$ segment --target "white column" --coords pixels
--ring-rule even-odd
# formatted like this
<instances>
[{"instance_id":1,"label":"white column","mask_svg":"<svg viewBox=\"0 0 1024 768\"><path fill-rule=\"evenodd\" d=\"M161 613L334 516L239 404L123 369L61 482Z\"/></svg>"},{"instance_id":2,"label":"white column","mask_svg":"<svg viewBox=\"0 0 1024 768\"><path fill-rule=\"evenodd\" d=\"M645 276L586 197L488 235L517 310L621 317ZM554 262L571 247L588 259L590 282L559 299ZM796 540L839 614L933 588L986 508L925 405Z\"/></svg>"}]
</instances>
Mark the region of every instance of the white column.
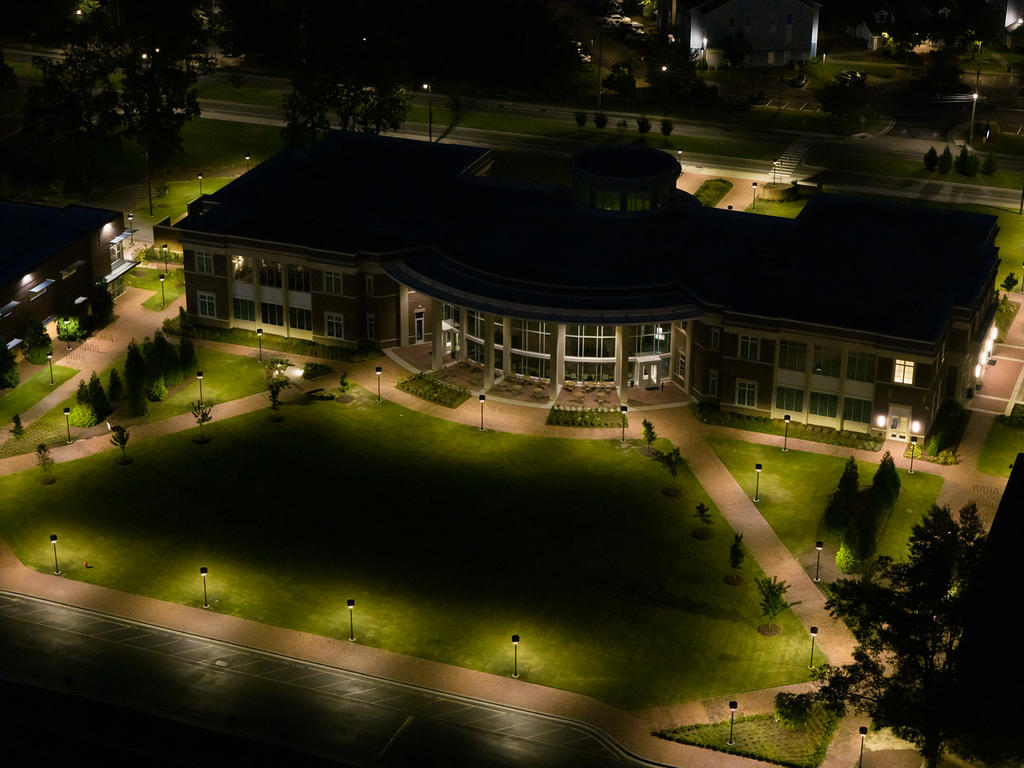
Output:
<instances>
[{"instance_id":1,"label":"white column","mask_svg":"<svg viewBox=\"0 0 1024 768\"><path fill-rule=\"evenodd\" d=\"M461 307L458 311L460 320L458 330L458 361L465 361L468 356L467 334L466 336L468 322L468 310Z\"/></svg>"},{"instance_id":2,"label":"white column","mask_svg":"<svg viewBox=\"0 0 1024 768\"><path fill-rule=\"evenodd\" d=\"M678 369L679 341L679 335L683 332L677 327L682 324L681 322L671 321L669 327L670 357L669 381L676 380Z\"/></svg>"},{"instance_id":3,"label":"white column","mask_svg":"<svg viewBox=\"0 0 1024 768\"><path fill-rule=\"evenodd\" d=\"M484 349L484 372L483 387L485 391L491 389L494 384L495 354L494 343L494 337L495 315L488 313L483 313L484 333L483 337Z\"/></svg>"},{"instance_id":4,"label":"white column","mask_svg":"<svg viewBox=\"0 0 1024 768\"><path fill-rule=\"evenodd\" d=\"M629 326L617 325L615 329L615 369L614 376L620 402L626 405L628 398L628 351L627 344L631 337Z\"/></svg>"},{"instance_id":5,"label":"white column","mask_svg":"<svg viewBox=\"0 0 1024 768\"><path fill-rule=\"evenodd\" d=\"M551 353L551 374L552 390L551 399L553 400L557 398L565 378L564 363L566 335L566 326L563 322L556 325L556 332L553 336L555 345L554 349Z\"/></svg>"},{"instance_id":6,"label":"white column","mask_svg":"<svg viewBox=\"0 0 1024 768\"><path fill-rule=\"evenodd\" d=\"M431 298L431 321L432 363L431 370L436 371L441 369L443 365L445 350L444 335L442 328L443 316L443 302L437 299Z\"/></svg>"}]
</instances>

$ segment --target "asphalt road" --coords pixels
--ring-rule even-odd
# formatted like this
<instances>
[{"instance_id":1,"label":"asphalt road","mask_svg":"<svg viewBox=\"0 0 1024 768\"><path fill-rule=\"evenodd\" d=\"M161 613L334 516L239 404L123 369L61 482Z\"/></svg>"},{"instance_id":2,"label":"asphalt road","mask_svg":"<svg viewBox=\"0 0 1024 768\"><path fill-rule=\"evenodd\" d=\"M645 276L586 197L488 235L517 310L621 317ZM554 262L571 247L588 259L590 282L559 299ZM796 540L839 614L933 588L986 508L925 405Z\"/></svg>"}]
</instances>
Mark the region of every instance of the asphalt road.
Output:
<instances>
[{"instance_id":1,"label":"asphalt road","mask_svg":"<svg viewBox=\"0 0 1024 768\"><path fill-rule=\"evenodd\" d=\"M59 756L119 764L129 757L144 764L175 765L202 755L227 765L352 765L407 766L433 764L452 766L639 766L602 735L578 724L474 700L465 699L5 592L0 592L0 678L5 701L19 701L17 718L5 715L4 755L21 752L41 758L54 749Z\"/></svg>"}]
</instances>

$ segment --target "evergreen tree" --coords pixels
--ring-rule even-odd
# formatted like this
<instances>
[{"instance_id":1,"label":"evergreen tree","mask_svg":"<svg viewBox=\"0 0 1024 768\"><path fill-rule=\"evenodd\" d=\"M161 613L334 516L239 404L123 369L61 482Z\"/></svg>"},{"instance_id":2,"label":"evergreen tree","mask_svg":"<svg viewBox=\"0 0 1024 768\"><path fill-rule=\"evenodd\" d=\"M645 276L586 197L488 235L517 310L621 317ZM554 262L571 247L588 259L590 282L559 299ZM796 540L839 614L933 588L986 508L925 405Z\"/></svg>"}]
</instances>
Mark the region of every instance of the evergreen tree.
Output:
<instances>
[{"instance_id":1,"label":"evergreen tree","mask_svg":"<svg viewBox=\"0 0 1024 768\"><path fill-rule=\"evenodd\" d=\"M947 175L949 174L953 166L953 157L948 144L940 156L937 169L940 174Z\"/></svg>"},{"instance_id":2,"label":"evergreen tree","mask_svg":"<svg viewBox=\"0 0 1024 768\"><path fill-rule=\"evenodd\" d=\"M881 459L879 468L875 473L869 493L869 504L875 510L880 512L888 509L894 504L899 493L901 484L894 460L890 452L886 451Z\"/></svg>"},{"instance_id":3,"label":"evergreen tree","mask_svg":"<svg viewBox=\"0 0 1024 768\"><path fill-rule=\"evenodd\" d=\"M92 314L102 321L110 318L113 314L114 304L107 285L102 279L98 279L91 288L88 299Z\"/></svg>"},{"instance_id":4,"label":"evergreen tree","mask_svg":"<svg viewBox=\"0 0 1024 768\"><path fill-rule=\"evenodd\" d=\"M647 134L651 128L651 124L649 120L646 116L642 116L636 119L637 126L638 132L642 135Z\"/></svg>"},{"instance_id":5,"label":"evergreen tree","mask_svg":"<svg viewBox=\"0 0 1024 768\"><path fill-rule=\"evenodd\" d=\"M577 111L574 115L576 124L579 128L583 128L586 124L587 120L587 113L583 111Z\"/></svg>"},{"instance_id":6,"label":"evergreen tree","mask_svg":"<svg viewBox=\"0 0 1024 768\"><path fill-rule=\"evenodd\" d=\"M10 432L15 439L21 439L23 436L25 431L19 414L15 413L12 418L12 427Z\"/></svg>"},{"instance_id":7,"label":"evergreen tree","mask_svg":"<svg viewBox=\"0 0 1024 768\"><path fill-rule=\"evenodd\" d=\"M994 154L990 152L986 157L981 168L981 173L984 175L993 175L998 169L997 161Z\"/></svg>"},{"instance_id":8,"label":"evergreen tree","mask_svg":"<svg viewBox=\"0 0 1024 768\"><path fill-rule=\"evenodd\" d=\"M730 546L729 559L730 567L737 570L741 568L745 553L742 545L743 533L735 533L733 542Z\"/></svg>"},{"instance_id":9,"label":"evergreen tree","mask_svg":"<svg viewBox=\"0 0 1024 768\"><path fill-rule=\"evenodd\" d=\"M41 365L47 362L47 353L52 351L52 342L41 320L35 317L29 317L26 322L24 345L24 356L30 362L37 365Z\"/></svg>"},{"instance_id":10,"label":"evergreen tree","mask_svg":"<svg viewBox=\"0 0 1024 768\"><path fill-rule=\"evenodd\" d=\"M91 404L90 393L86 382L83 378L79 383L76 393L76 403L79 405Z\"/></svg>"},{"instance_id":11,"label":"evergreen tree","mask_svg":"<svg viewBox=\"0 0 1024 768\"><path fill-rule=\"evenodd\" d=\"M660 130L663 136L667 137L671 135L673 131L674 127L674 122L670 119L666 118L661 120L660 125Z\"/></svg>"},{"instance_id":12,"label":"evergreen tree","mask_svg":"<svg viewBox=\"0 0 1024 768\"><path fill-rule=\"evenodd\" d=\"M774 575L770 578L759 579L755 581L760 597L759 605L769 627L773 627L778 616L794 604L785 600L785 596L790 588L787 582L778 580Z\"/></svg>"},{"instance_id":13,"label":"evergreen tree","mask_svg":"<svg viewBox=\"0 0 1024 768\"><path fill-rule=\"evenodd\" d=\"M0 389L11 388L18 385L20 378L19 372L13 352L7 348L7 341L0 335Z\"/></svg>"},{"instance_id":14,"label":"evergreen tree","mask_svg":"<svg viewBox=\"0 0 1024 768\"><path fill-rule=\"evenodd\" d=\"M107 392L110 403L115 403L119 401L123 394L123 384L120 376L116 368L112 368L110 374Z\"/></svg>"},{"instance_id":15,"label":"evergreen tree","mask_svg":"<svg viewBox=\"0 0 1024 768\"><path fill-rule=\"evenodd\" d=\"M856 500L859 488L859 475L855 459L850 457L845 466L837 488L833 493L826 507L825 514L825 524L827 529L834 532L840 532L846 529Z\"/></svg>"},{"instance_id":16,"label":"evergreen tree","mask_svg":"<svg viewBox=\"0 0 1024 768\"><path fill-rule=\"evenodd\" d=\"M128 344L125 366L125 391L129 404L129 408L132 415L144 415L148 409L146 380L147 376L146 364L141 351L134 339Z\"/></svg>"},{"instance_id":17,"label":"evergreen tree","mask_svg":"<svg viewBox=\"0 0 1024 768\"><path fill-rule=\"evenodd\" d=\"M188 374L196 367L196 357L193 343L190 336L186 335L182 337L178 352L179 360L179 366L184 376Z\"/></svg>"},{"instance_id":18,"label":"evergreen tree","mask_svg":"<svg viewBox=\"0 0 1024 768\"><path fill-rule=\"evenodd\" d=\"M93 372L90 378L88 388L89 402L92 406L98 420L103 419L111 413L112 409L106 393L105 393L99 377L97 373Z\"/></svg>"},{"instance_id":19,"label":"evergreen tree","mask_svg":"<svg viewBox=\"0 0 1024 768\"><path fill-rule=\"evenodd\" d=\"M924 156L924 164L927 170L931 172L935 171L939 162L939 157L934 147L930 147L928 151Z\"/></svg>"},{"instance_id":20,"label":"evergreen tree","mask_svg":"<svg viewBox=\"0 0 1024 768\"><path fill-rule=\"evenodd\" d=\"M595 126L599 129L603 129L607 126L608 120L607 115L602 112L596 112L593 117Z\"/></svg>"},{"instance_id":21,"label":"evergreen tree","mask_svg":"<svg viewBox=\"0 0 1024 768\"><path fill-rule=\"evenodd\" d=\"M653 424L648 419L643 419L642 426L642 436L649 449L656 438L656 433Z\"/></svg>"}]
</instances>

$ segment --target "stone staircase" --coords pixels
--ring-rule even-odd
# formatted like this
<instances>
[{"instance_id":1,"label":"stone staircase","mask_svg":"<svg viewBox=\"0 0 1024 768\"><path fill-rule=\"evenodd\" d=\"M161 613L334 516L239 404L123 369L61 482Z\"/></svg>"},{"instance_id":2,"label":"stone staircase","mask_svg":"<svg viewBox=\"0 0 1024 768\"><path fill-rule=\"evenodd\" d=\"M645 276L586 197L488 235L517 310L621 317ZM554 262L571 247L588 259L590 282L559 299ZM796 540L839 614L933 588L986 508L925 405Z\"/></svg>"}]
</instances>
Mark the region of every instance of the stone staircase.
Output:
<instances>
[{"instance_id":1,"label":"stone staircase","mask_svg":"<svg viewBox=\"0 0 1024 768\"><path fill-rule=\"evenodd\" d=\"M806 137L800 137L793 142L781 156L773 170L772 180L785 184L791 181L794 173L812 146L813 140Z\"/></svg>"}]
</instances>

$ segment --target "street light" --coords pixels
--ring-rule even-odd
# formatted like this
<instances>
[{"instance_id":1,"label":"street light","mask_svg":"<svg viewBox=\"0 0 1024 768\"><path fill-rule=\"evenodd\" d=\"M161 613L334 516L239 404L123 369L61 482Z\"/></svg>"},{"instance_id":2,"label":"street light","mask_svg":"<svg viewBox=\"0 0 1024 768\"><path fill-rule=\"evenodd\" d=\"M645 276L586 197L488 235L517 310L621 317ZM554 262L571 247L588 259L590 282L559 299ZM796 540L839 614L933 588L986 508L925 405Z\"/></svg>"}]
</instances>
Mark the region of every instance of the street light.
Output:
<instances>
[{"instance_id":1,"label":"street light","mask_svg":"<svg viewBox=\"0 0 1024 768\"><path fill-rule=\"evenodd\" d=\"M55 565L54 574L59 576L61 573L59 566L57 555L57 542L58 538L57 534L51 534L49 538L53 548L54 556L54 561Z\"/></svg>"},{"instance_id":2,"label":"street light","mask_svg":"<svg viewBox=\"0 0 1024 768\"><path fill-rule=\"evenodd\" d=\"M784 445L782 451L784 452L788 452L788 430L791 420L791 414L785 414L784 417L785 430L784 437Z\"/></svg>"},{"instance_id":3,"label":"street light","mask_svg":"<svg viewBox=\"0 0 1024 768\"><path fill-rule=\"evenodd\" d=\"M867 734L868 728L865 726L859 726L859 732L861 739L860 756L858 766L858 768L863 768L863 755L865 738Z\"/></svg>"},{"instance_id":4,"label":"street light","mask_svg":"<svg viewBox=\"0 0 1024 768\"><path fill-rule=\"evenodd\" d=\"M204 376L203 371L199 371L195 374L199 384L199 403L201 407L203 403L202 383Z\"/></svg>"},{"instance_id":5,"label":"street light","mask_svg":"<svg viewBox=\"0 0 1024 768\"><path fill-rule=\"evenodd\" d=\"M777 169L780 159L776 158L772 160L773 184L777 184ZM781 106L781 99L780 104Z\"/></svg>"},{"instance_id":6,"label":"street light","mask_svg":"<svg viewBox=\"0 0 1024 768\"><path fill-rule=\"evenodd\" d=\"M65 415L67 430L67 444L71 444L72 440L70 430L70 419L69 421L70 413L70 408L66 406L63 410L63 414Z\"/></svg>"},{"instance_id":7,"label":"street light","mask_svg":"<svg viewBox=\"0 0 1024 768\"><path fill-rule=\"evenodd\" d=\"M378 365L375 370L376 375L377 379L378 399L378 403L382 403L381 389L381 385L382 367Z\"/></svg>"},{"instance_id":8,"label":"street light","mask_svg":"<svg viewBox=\"0 0 1024 768\"><path fill-rule=\"evenodd\" d=\"M756 211L756 198L757 194L758 182L754 181L752 184L752 211Z\"/></svg>"},{"instance_id":9,"label":"street light","mask_svg":"<svg viewBox=\"0 0 1024 768\"><path fill-rule=\"evenodd\" d=\"M683 156L682 150L677 150L677 160L680 166L680 175L684 174L683 173L682 162L682 154Z\"/></svg>"},{"instance_id":10,"label":"street light","mask_svg":"<svg viewBox=\"0 0 1024 768\"><path fill-rule=\"evenodd\" d=\"M625 404L621 404L620 409L622 422L621 424L622 428L621 443L624 447L625 443L625 437L626 415L629 407Z\"/></svg>"},{"instance_id":11,"label":"street light","mask_svg":"<svg viewBox=\"0 0 1024 768\"><path fill-rule=\"evenodd\" d=\"M349 610L350 618L350 635L349 640L354 642L354 618L353 620L354 608L355 603L354 599L347 599L347 606Z\"/></svg>"},{"instance_id":12,"label":"street light","mask_svg":"<svg viewBox=\"0 0 1024 768\"><path fill-rule=\"evenodd\" d=\"M820 560L821 552L824 546L823 541L816 541L815 547L817 552L816 561L816 571L814 579L815 583L820 581Z\"/></svg>"},{"instance_id":13,"label":"street light","mask_svg":"<svg viewBox=\"0 0 1024 768\"><path fill-rule=\"evenodd\" d=\"M908 474L914 474L913 465L914 458L917 448L917 444L918 440L917 436L911 436L910 440L911 444L910 449L910 466L908 470Z\"/></svg>"},{"instance_id":14,"label":"street light","mask_svg":"<svg viewBox=\"0 0 1024 768\"><path fill-rule=\"evenodd\" d=\"M517 652L519 641L520 639L518 634L512 636L512 641L514 648L514 667L513 678L518 678L517 657Z\"/></svg>"},{"instance_id":15,"label":"street light","mask_svg":"<svg viewBox=\"0 0 1024 768\"><path fill-rule=\"evenodd\" d=\"M200 172L197 176L199 184L199 192L200 198L203 194L202 185L203 178L203 174Z\"/></svg>"},{"instance_id":16,"label":"street light","mask_svg":"<svg viewBox=\"0 0 1024 768\"><path fill-rule=\"evenodd\" d=\"M246 171L248 172L250 165L251 155L247 154L245 155L246 167Z\"/></svg>"},{"instance_id":17,"label":"street light","mask_svg":"<svg viewBox=\"0 0 1024 768\"><path fill-rule=\"evenodd\" d=\"M52 351L48 351L46 355L49 367L50 383L51 387L55 385L53 374L52 359L53 355Z\"/></svg>"},{"instance_id":18,"label":"street light","mask_svg":"<svg viewBox=\"0 0 1024 768\"><path fill-rule=\"evenodd\" d=\"M130 241L130 245L134 245L134 239L132 231L131 233L132 227L132 223L134 216L133 212L128 212L128 225Z\"/></svg>"},{"instance_id":19,"label":"street light","mask_svg":"<svg viewBox=\"0 0 1024 768\"><path fill-rule=\"evenodd\" d=\"M256 331L258 342L258 361L262 363L262 343L263 329L259 327Z\"/></svg>"},{"instance_id":20,"label":"street light","mask_svg":"<svg viewBox=\"0 0 1024 768\"><path fill-rule=\"evenodd\" d=\"M972 95L972 106L971 119L969 129L969 138L968 145L973 145L974 126L975 118L975 112L979 93L975 92Z\"/></svg>"},{"instance_id":21,"label":"street light","mask_svg":"<svg viewBox=\"0 0 1024 768\"><path fill-rule=\"evenodd\" d=\"M165 274L168 270L168 245L169 244L165 243L161 245L161 250L164 262L165 268Z\"/></svg>"},{"instance_id":22,"label":"street light","mask_svg":"<svg viewBox=\"0 0 1024 768\"><path fill-rule=\"evenodd\" d=\"M427 82L422 84L423 89L427 91L428 97L428 142L432 142L432 87L431 83Z\"/></svg>"},{"instance_id":23,"label":"street light","mask_svg":"<svg viewBox=\"0 0 1024 768\"><path fill-rule=\"evenodd\" d=\"M763 467L761 463L755 463L755 470L756 476L755 493L753 499L755 503L759 502L759 478L762 471Z\"/></svg>"},{"instance_id":24,"label":"street light","mask_svg":"<svg viewBox=\"0 0 1024 768\"><path fill-rule=\"evenodd\" d=\"M164 285L166 277L166 273L161 273L159 277L161 288L162 308L165 308L165 290Z\"/></svg>"},{"instance_id":25,"label":"street light","mask_svg":"<svg viewBox=\"0 0 1024 768\"><path fill-rule=\"evenodd\" d=\"M708 40L704 36L702 50L703 54L703 67L705 70L708 68L707 47Z\"/></svg>"},{"instance_id":26,"label":"street light","mask_svg":"<svg viewBox=\"0 0 1024 768\"><path fill-rule=\"evenodd\" d=\"M735 701L729 701L730 717L730 733L728 742L727 742L730 746L734 744L733 736L734 720L734 715L739 703Z\"/></svg>"},{"instance_id":27,"label":"street light","mask_svg":"<svg viewBox=\"0 0 1024 768\"><path fill-rule=\"evenodd\" d=\"M204 599L203 607L208 608L210 607L208 603L207 592L207 582L208 568L204 566L200 568L200 574L202 578L203 583Z\"/></svg>"},{"instance_id":28,"label":"street light","mask_svg":"<svg viewBox=\"0 0 1024 768\"><path fill-rule=\"evenodd\" d=\"M810 660L808 668L813 670L813 664L814 648L816 636L818 632L818 627L812 626L810 629L811 641L811 645Z\"/></svg>"},{"instance_id":29,"label":"street light","mask_svg":"<svg viewBox=\"0 0 1024 768\"><path fill-rule=\"evenodd\" d=\"M484 403L486 399L486 395L482 393L479 395L480 409L480 432L484 431Z\"/></svg>"}]
</instances>

